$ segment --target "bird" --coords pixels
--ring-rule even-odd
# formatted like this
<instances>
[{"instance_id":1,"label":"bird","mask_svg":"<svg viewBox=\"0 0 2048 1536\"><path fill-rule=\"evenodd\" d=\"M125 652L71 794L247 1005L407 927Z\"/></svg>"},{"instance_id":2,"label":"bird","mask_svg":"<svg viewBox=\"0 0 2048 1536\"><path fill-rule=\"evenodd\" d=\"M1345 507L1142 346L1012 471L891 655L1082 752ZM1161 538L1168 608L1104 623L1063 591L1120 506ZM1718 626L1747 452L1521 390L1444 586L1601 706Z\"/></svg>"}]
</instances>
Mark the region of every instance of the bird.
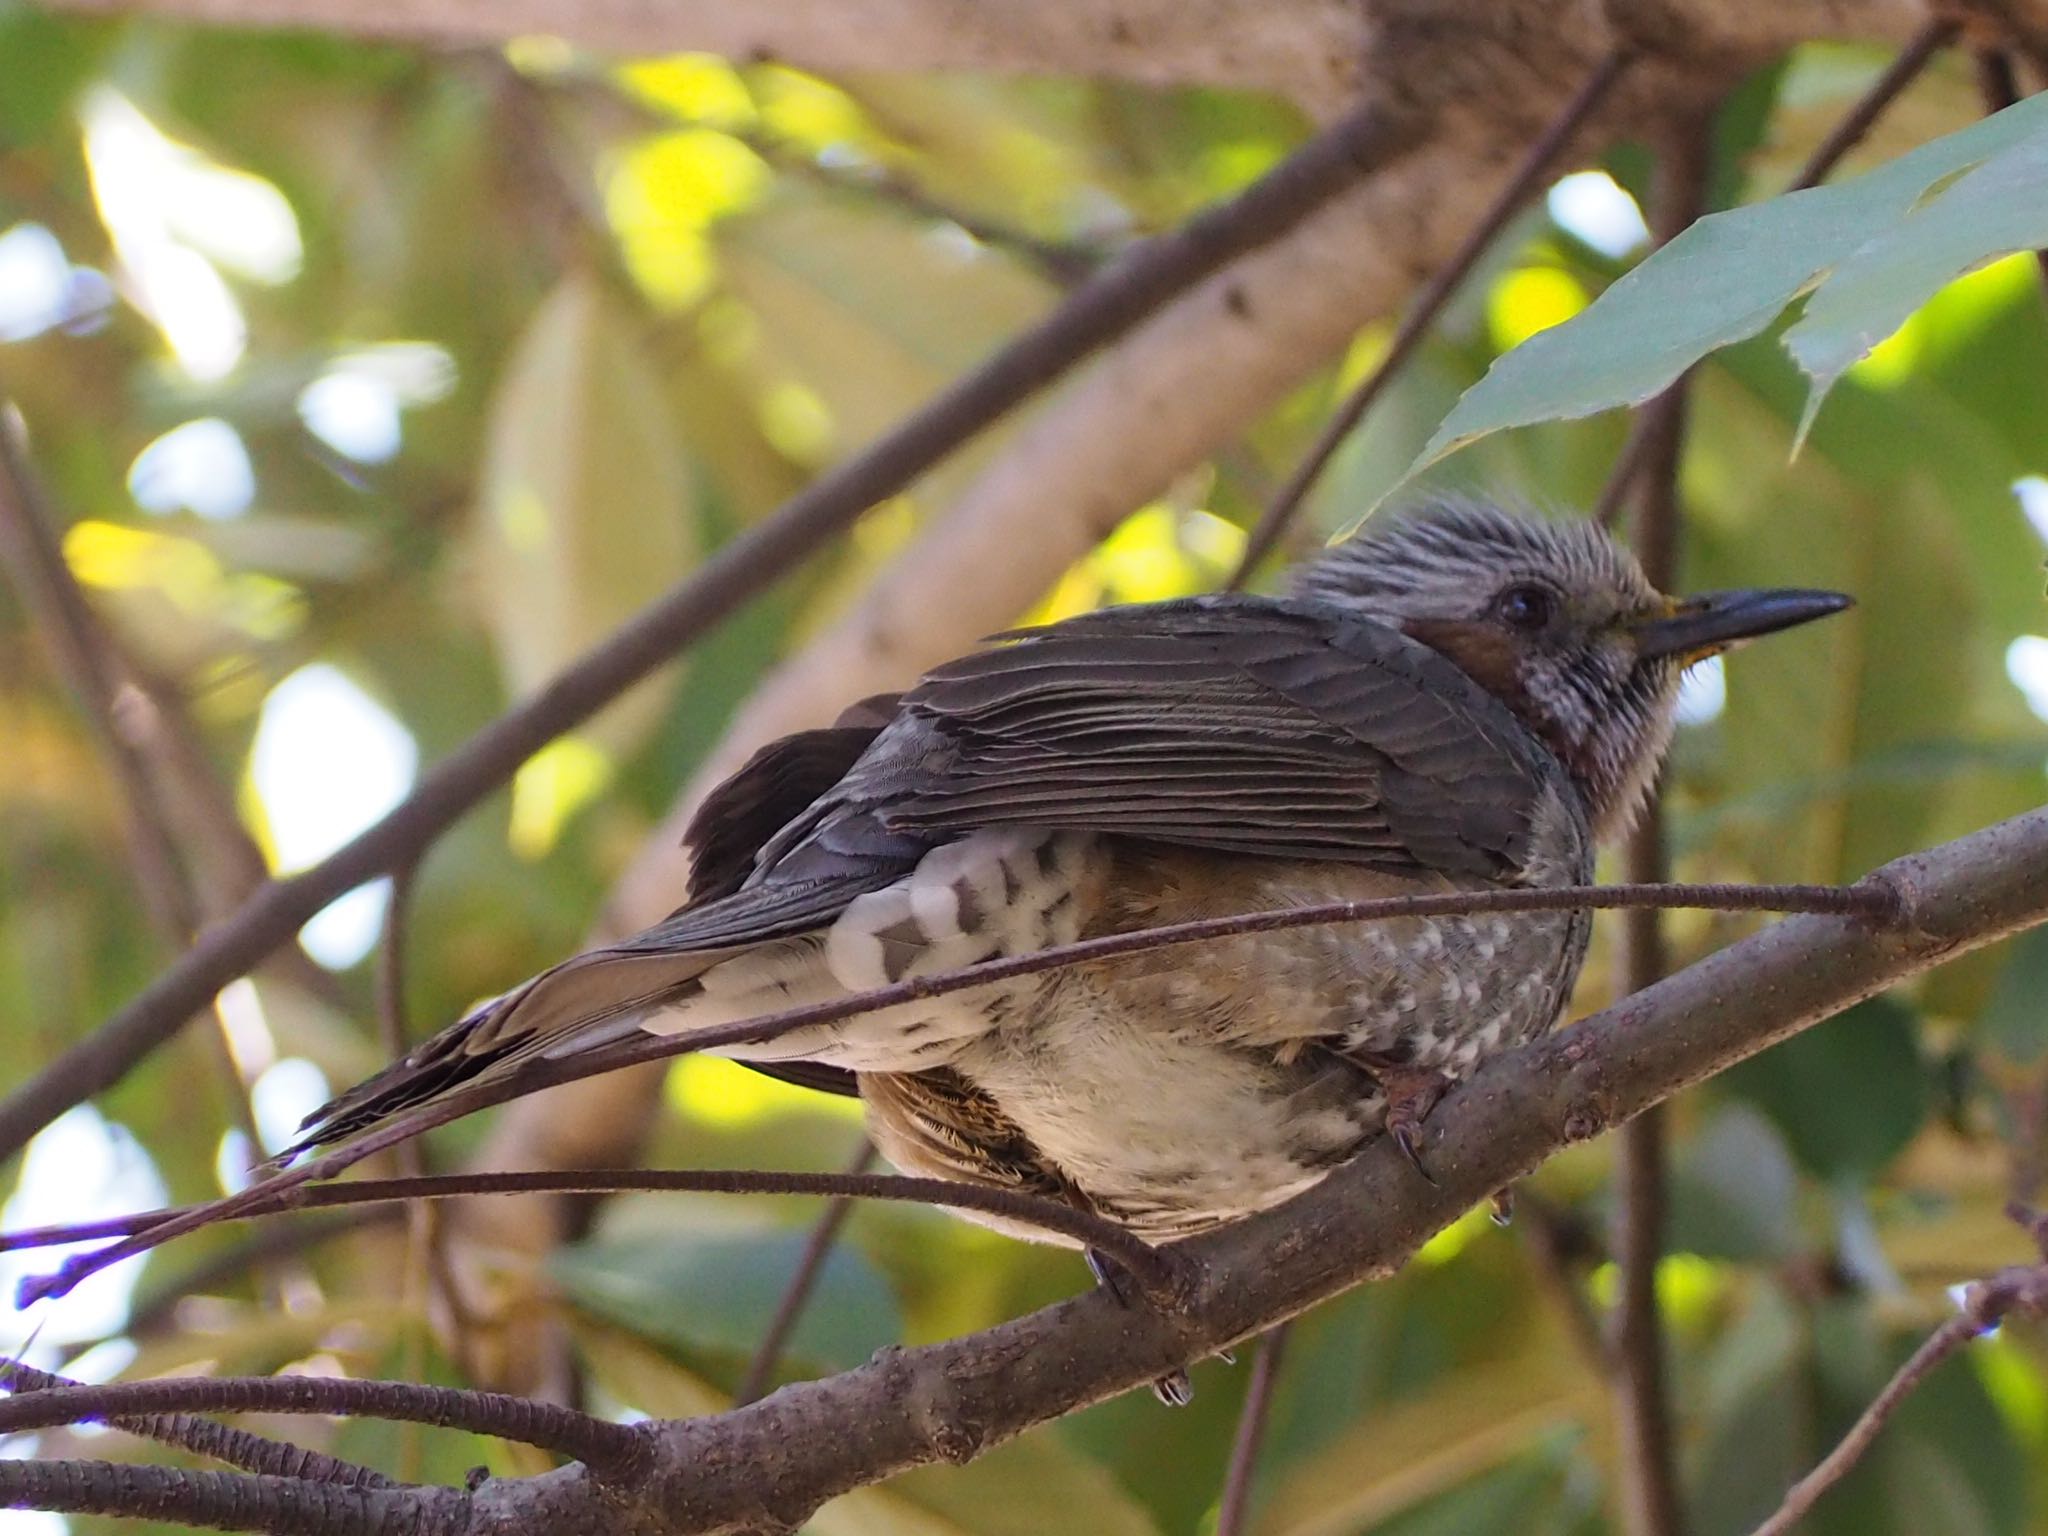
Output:
<instances>
[{"instance_id":1,"label":"bird","mask_svg":"<svg viewBox=\"0 0 2048 1536\"><path fill-rule=\"evenodd\" d=\"M1633 825L1669 748L1681 675L1692 662L1849 606L1839 592L1779 588L1667 597L1599 525L1438 496L1380 516L1304 565L1283 595L1221 594L1108 608L1005 634L838 719L769 743L705 799L686 835L694 859L685 904L643 933L569 958L478 1009L307 1118L301 1149L341 1140L481 1080L644 1031L683 1037L738 1020L1100 935L1248 911L1391 896L1588 884L1597 850ZM1026 975L718 1049L777 1075L860 1096L875 1143L899 1170L1065 1200L1158 1243L1185 1239L1289 1199L1385 1134L1409 1152L1436 1097L1487 1059L1551 1030L1565 1009L1587 949L1591 912L1582 909L1417 917L1253 933ZM1024 1237L1049 1234L969 1212Z\"/></svg>"}]
</instances>

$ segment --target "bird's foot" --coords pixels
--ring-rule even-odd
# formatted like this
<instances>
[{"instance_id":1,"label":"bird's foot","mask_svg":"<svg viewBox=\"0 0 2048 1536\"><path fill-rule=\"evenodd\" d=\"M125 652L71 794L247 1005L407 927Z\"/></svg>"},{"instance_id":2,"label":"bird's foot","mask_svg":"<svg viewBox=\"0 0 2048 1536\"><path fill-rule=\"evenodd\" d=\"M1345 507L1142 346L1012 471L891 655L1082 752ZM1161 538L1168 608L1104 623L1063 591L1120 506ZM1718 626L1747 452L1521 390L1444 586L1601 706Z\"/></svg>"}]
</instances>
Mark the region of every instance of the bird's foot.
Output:
<instances>
[{"instance_id":1,"label":"bird's foot","mask_svg":"<svg viewBox=\"0 0 2048 1536\"><path fill-rule=\"evenodd\" d=\"M1452 1084L1450 1079L1437 1071L1368 1058L1361 1063L1377 1082L1385 1099L1385 1129L1412 1167L1433 1187L1438 1183L1421 1161L1418 1141L1425 1119Z\"/></svg>"},{"instance_id":2,"label":"bird's foot","mask_svg":"<svg viewBox=\"0 0 2048 1536\"><path fill-rule=\"evenodd\" d=\"M1112 1257L1098 1249L1091 1247L1084 1250L1087 1264L1098 1285L1121 1306L1131 1308L1146 1304L1145 1294L1130 1271ZM1193 1401L1192 1380L1185 1369L1176 1369L1152 1382L1153 1395L1163 1404L1172 1407L1186 1407Z\"/></svg>"}]
</instances>

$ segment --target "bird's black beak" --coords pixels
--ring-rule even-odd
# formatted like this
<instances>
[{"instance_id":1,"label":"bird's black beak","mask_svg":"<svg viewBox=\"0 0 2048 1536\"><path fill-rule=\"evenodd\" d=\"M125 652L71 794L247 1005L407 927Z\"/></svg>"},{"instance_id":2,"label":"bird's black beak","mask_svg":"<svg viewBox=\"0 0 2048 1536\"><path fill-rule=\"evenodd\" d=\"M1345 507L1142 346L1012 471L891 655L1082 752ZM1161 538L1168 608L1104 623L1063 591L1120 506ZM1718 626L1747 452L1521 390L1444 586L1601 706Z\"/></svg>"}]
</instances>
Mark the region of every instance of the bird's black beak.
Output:
<instances>
[{"instance_id":1,"label":"bird's black beak","mask_svg":"<svg viewBox=\"0 0 2048 1536\"><path fill-rule=\"evenodd\" d=\"M1745 641L1822 618L1851 606L1854 599L1836 591L1794 589L1747 589L1702 594L1677 600L1667 614L1640 621L1630 627L1640 658L1675 657L1689 663L1721 652Z\"/></svg>"}]
</instances>

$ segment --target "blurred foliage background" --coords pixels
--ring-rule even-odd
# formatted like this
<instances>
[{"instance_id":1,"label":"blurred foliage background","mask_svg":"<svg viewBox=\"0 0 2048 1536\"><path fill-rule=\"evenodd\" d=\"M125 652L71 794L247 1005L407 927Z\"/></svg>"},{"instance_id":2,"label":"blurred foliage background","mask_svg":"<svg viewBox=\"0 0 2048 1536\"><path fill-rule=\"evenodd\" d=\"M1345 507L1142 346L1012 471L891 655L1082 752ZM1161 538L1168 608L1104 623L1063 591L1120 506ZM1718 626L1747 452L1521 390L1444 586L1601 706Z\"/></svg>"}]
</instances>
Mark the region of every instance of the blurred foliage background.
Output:
<instances>
[{"instance_id":1,"label":"blurred foliage background","mask_svg":"<svg viewBox=\"0 0 2048 1536\"><path fill-rule=\"evenodd\" d=\"M1269 98L1058 80L814 76L701 56L605 61L538 38L489 54L67 20L0 7L0 388L24 417L68 566L219 799L193 863L247 835L273 870L308 865L395 803L418 772L807 480L1045 311L1077 274L1259 174L1309 131ZM2038 271L2022 256L1960 280L1850 373L1791 462L1802 384L1770 336L1713 357L1699 373L1683 470L1686 585L1839 585L1860 597L1855 613L1694 678L1669 785L1679 878L1829 881L2039 802L2048 755L2048 335ZM1675 1210L1663 1272L1688 1501L1699 1536L1746 1530L1855 1415L1961 1282L2024 1255L1999 1206L2037 1183L2048 1054L2048 933L1991 951L1821 1027L1684 1098L1674 1118ZM1508 1231L1468 1216L1397 1277L1325 1307L1296 1328L1257 1488L1257 1531L1295 1535L1606 1531L1617 1451L1606 1393L1566 1323L1569 1303L1606 1304L1607 1143L1555 1159ZM409 925L410 1009L422 1030L573 948L614 877L760 676L844 606L974 470L985 441L882 508L671 672L540 755L420 866ZM307 963L272 966L104 1098L55 1124L8 1177L7 1227L216 1194L328 1091L380 1064L370 961L386 895L369 887L306 930ZM16 593L0 592L0 1039L23 1076L128 998L171 951L137 874L119 786ZM400 1224L334 1231L279 1224L261 1254L218 1231L97 1282L5 1341L77 1375L308 1369L463 1379L428 1323L422 1270ZM723 1406L773 1309L816 1208L800 1202L629 1197L525 1282L535 1311L567 1322L591 1404L665 1416ZM1186 1413L1133 1394L960 1468L926 1470L827 1506L819 1533L1192 1532L1210 1524L1246 1370L1205 1365ZM1512 231L1315 495L1311 540L1340 527L1387 486L1495 354L1576 312L1642 255L1645 154L1563 179ZM2048 1391L2041 1333L2015 1326L1980 1342L1921 1393L1810 1529L1971 1536L2048 1531ZM784 1362L794 1376L986 1325L1085 1285L1081 1265L919 1209L860 1209ZM1227 573L1248 524L1335 401L1386 346L1383 326L1074 567L1029 618L1206 589ZM836 1168L857 1143L852 1109L701 1059L672 1070L654 1164ZM1715 195L1723 204L1774 191L1884 62L1879 52L1813 45L1745 85L1721 116ZM1626 429L1614 415L1489 438L1430 477L1559 507L1591 502ZM346 1425L334 1448L421 1477L524 1466L503 1448L391 1426ZM1965 60L1946 60L1915 84L1859 156L1880 160L1981 113ZM1671 923L1680 960L1726 941L1743 921L1685 913ZM6 1536L65 1529L58 1516L0 1514ZM450 1165L476 1137L458 1125L434 1153ZM1606 1000L1603 950L1576 1006ZM87 1454L137 1454L103 1433Z\"/></svg>"}]
</instances>

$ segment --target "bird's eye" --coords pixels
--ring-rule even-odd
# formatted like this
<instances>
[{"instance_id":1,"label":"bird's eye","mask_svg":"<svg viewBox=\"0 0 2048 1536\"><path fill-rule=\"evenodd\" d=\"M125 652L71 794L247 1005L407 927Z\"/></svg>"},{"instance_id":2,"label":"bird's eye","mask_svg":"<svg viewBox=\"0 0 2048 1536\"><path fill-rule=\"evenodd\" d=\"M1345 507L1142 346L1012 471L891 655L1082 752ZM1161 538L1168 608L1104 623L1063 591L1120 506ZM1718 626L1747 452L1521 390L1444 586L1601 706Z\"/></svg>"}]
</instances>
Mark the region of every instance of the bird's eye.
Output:
<instances>
[{"instance_id":1,"label":"bird's eye","mask_svg":"<svg viewBox=\"0 0 2048 1536\"><path fill-rule=\"evenodd\" d=\"M1556 613L1556 599L1550 591L1542 586L1523 584L1506 588L1495 601L1495 613L1501 621L1511 628L1524 631L1536 631L1547 628Z\"/></svg>"}]
</instances>

